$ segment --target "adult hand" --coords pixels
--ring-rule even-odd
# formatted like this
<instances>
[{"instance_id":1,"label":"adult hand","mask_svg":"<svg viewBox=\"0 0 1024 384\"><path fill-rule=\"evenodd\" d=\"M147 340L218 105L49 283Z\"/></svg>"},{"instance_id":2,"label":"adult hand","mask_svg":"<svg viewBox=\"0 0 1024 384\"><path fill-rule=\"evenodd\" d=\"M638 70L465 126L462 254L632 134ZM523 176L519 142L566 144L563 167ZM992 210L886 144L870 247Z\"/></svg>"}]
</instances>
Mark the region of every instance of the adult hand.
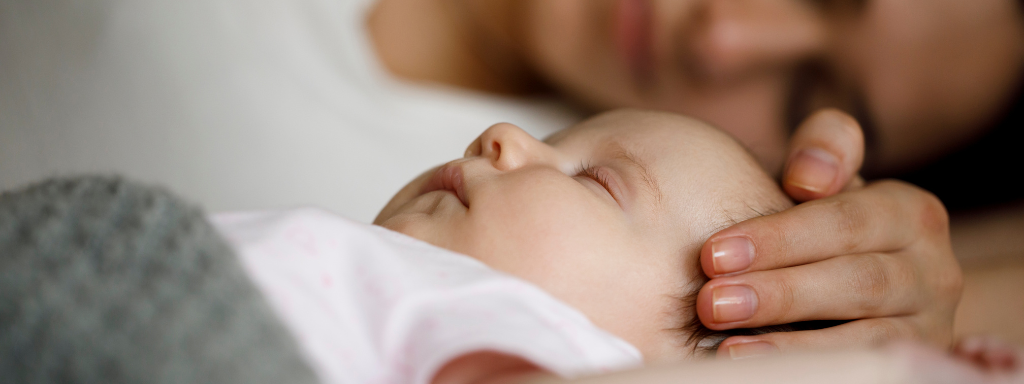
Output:
<instances>
[{"instance_id":1,"label":"adult hand","mask_svg":"<svg viewBox=\"0 0 1024 384\"><path fill-rule=\"evenodd\" d=\"M701 264L710 281L702 288L697 301L697 312L704 325L715 330L757 327L812 320L853 320L836 326L818 330L730 337L720 345L719 356L743 357L792 350L874 345L894 339L916 339L946 348L952 341L952 323L962 284L962 274L950 247L948 216L942 203L933 195L917 187L898 181L881 181L864 186L857 174L863 159L863 136L855 120L841 112L827 109L808 118L793 136L782 188L797 201L812 200L782 212L742 222L712 235L701 250Z\"/></svg>"}]
</instances>

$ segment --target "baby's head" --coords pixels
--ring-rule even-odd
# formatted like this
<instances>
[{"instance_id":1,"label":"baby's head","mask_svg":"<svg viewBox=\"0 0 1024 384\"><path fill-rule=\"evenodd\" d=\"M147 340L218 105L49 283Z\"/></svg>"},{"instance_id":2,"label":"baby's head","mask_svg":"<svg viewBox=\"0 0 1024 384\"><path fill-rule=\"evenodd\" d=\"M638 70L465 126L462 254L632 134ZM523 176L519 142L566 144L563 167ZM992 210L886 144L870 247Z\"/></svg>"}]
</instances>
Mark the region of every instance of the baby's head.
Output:
<instances>
[{"instance_id":1,"label":"baby's head","mask_svg":"<svg viewBox=\"0 0 1024 384\"><path fill-rule=\"evenodd\" d=\"M467 150L465 157L423 174L397 194L375 219L376 224L475 258L492 267L531 282L586 314L595 324L636 345L649 361L681 360L694 352L695 312L687 298L705 282L698 261L701 246L710 235L734 223L790 207L791 203L747 151L729 136L701 122L670 114L636 111L605 113L540 141L511 124L490 126Z\"/></svg>"}]
</instances>

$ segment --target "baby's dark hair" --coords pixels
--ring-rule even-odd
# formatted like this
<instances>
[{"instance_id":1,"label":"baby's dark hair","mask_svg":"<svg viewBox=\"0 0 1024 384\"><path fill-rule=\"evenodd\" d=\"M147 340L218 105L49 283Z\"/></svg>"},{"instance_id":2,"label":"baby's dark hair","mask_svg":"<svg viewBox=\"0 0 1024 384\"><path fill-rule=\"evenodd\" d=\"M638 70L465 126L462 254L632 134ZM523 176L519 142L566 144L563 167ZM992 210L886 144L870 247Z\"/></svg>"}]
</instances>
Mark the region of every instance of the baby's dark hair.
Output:
<instances>
[{"instance_id":1,"label":"baby's dark hair","mask_svg":"<svg viewBox=\"0 0 1024 384\"><path fill-rule=\"evenodd\" d=\"M698 317L696 309L697 298L700 290L710 279L705 275L700 264L700 258L699 254L692 258L694 265L692 270L696 271L692 277L686 293L675 298L679 303L678 310L681 325L670 330L685 336L685 346L691 349L691 355L707 357L714 355L722 342L730 336L749 336L780 332L788 332L823 329L845 323L845 320L824 320L806 321L787 324L753 328L743 328L718 331L707 328ZM758 209L748 204L749 212L742 214L742 218L731 215L727 212L725 216L732 218L715 226L711 233L717 232L746 219L774 214L782 210L771 208L762 208Z\"/></svg>"},{"instance_id":2,"label":"baby's dark hair","mask_svg":"<svg viewBox=\"0 0 1024 384\"><path fill-rule=\"evenodd\" d=\"M696 311L696 301L700 289L709 279L702 271L692 280L690 292L678 298L680 306L683 322L681 326L671 330L685 335L685 346L691 349L691 355L699 357L709 357L714 355L723 341L727 338L733 336L748 336L779 332L787 332L822 329L841 324L847 321L826 320L808 321L779 325L754 328L743 328L718 331L707 328L698 317Z\"/></svg>"}]
</instances>

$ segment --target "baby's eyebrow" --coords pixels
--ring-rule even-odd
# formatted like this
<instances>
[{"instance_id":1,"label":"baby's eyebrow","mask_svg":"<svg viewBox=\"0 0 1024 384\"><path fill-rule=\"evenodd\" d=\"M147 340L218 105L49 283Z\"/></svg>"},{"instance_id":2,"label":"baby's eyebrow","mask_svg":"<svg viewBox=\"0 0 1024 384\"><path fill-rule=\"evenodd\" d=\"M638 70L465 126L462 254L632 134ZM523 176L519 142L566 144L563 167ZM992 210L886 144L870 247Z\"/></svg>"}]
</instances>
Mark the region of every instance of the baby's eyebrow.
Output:
<instances>
[{"instance_id":1,"label":"baby's eyebrow","mask_svg":"<svg viewBox=\"0 0 1024 384\"><path fill-rule=\"evenodd\" d=\"M634 153L616 143L611 144L613 150L614 158L621 160L635 168L643 181L645 188L658 205L662 203L663 195L658 181L649 170L645 163Z\"/></svg>"}]
</instances>

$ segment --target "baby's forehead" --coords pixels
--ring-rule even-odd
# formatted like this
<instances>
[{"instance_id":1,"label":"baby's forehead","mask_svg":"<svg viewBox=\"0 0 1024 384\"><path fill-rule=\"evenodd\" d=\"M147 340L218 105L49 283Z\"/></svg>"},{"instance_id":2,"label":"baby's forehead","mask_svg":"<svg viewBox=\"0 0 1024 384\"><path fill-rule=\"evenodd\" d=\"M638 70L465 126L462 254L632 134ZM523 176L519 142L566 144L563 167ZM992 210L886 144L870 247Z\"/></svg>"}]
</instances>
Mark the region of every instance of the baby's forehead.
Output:
<instances>
[{"instance_id":1,"label":"baby's forehead","mask_svg":"<svg viewBox=\"0 0 1024 384\"><path fill-rule=\"evenodd\" d=\"M672 211L678 217L704 217L709 228L721 222L741 220L755 215L759 211L774 211L786 208L789 203L774 181L767 175L749 152L729 135L705 123L673 114L639 111L621 111L603 114L550 137L547 142L556 147L579 153L588 152L597 158L621 156L624 151L648 169L663 193L666 211ZM702 233L708 229L693 228ZM697 227L705 226L692 223Z\"/></svg>"},{"instance_id":2,"label":"baby's forehead","mask_svg":"<svg viewBox=\"0 0 1024 384\"><path fill-rule=\"evenodd\" d=\"M603 114L555 134L544 141L554 146L577 151L589 151L599 155L627 151L656 168L667 166L674 170L680 165L700 163L713 158L736 160L722 165L760 168L746 150L727 134L705 123L673 114L627 110Z\"/></svg>"}]
</instances>

